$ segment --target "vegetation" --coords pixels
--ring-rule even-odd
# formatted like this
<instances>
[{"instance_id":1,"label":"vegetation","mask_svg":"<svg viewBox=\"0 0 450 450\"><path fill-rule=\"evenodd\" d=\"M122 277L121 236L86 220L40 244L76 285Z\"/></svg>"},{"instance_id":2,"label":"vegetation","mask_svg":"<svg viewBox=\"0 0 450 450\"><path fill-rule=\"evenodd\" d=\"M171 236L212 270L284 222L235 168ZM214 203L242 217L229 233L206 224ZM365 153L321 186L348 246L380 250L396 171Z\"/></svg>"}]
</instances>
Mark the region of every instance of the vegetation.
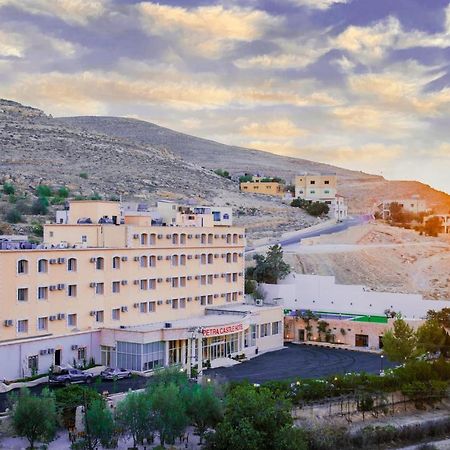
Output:
<instances>
[{"instance_id":1,"label":"vegetation","mask_svg":"<svg viewBox=\"0 0 450 450\"><path fill-rule=\"evenodd\" d=\"M248 174L241 176L239 178L239 182L242 183L247 182L251 182L253 178L253 176L251 175L246 175Z\"/></svg>"},{"instance_id":2,"label":"vegetation","mask_svg":"<svg viewBox=\"0 0 450 450\"><path fill-rule=\"evenodd\" d=\"M247 269L246 277L259 283L276 284L280 280L285 278L291 271L290 266L283 259L283 251L281 245L272 245L269 249L266 255L256 254L253 258L255 261L255 266Z\"/></svg>"},{"instance_id":3,"label":"vegetation","mask_svg":"<svg viewBox=\"0 0 450 450\"><path fill-rule=\"evenodd\" d=\"M436 237L438 236L442 225L441 221L439 217L431 217L431 218L425 221L424 228L424 233L429 236Z\"/></svg>"},{"instance_id":4,"label":"vegetation","mask_svg":"<svg viewBox=\"0 0 450 450\"><path fill-rule=\"evenodd\" d=\"M15 208L11 208L6 214L5 218L8 223L15 224L22 222L23 220L21 213Z\"/></svg>"},{"instance_id":5,"label":"vegetation","mask_svg":"<svg viewBox=\"0 0 450 450\"><path fill-rule=\"evenodd\" d=\"M36 441L48 442L53 439L56 431L56 410L54 397L50 394L48 390L44 390L41 396L33 396L27 389L23 389L20 394L14 406L12 416L12 422L14 429L18 436L24 437L28 440L30 449L34 449Z\"/></svg>"},{"instance_id":6,"label":"vegetation","mask_svg":"<svg viewBox=\"0 0 450 450\"><path fill-rule=\"evenodd\" d=\"M80 178L84 179L88 179L88 174L85 172L81 172L79 175Z\"/></svg>"},{"instance_id":7,"label":"vegetation","mask_svg":"<svg viewBox=\"0 0 450 450\"><path fill-rule=\"evenodd\" d=\"M312 202L302 199L296 198L291 202L291 206L294 207L300 208L304 210L312 216L317 217L325 215L329 213L329 207L326 203L317 201L316 202Z\"/></svg>"},{"instance_id":8,"label":"vegetation","mask_svg":"<svg viewBox=\"0 0 450 450\"><path fill-rule=\"evenodd\" d=\"M225 178L229 179L230 177L229 171L221 169L216 169L214 172L218 175Z\"/></svg>"},{"instance_id":9,"label":"vegetation","mask_svg":"<svg viewBox=\"0 0 450 450\"><path fill-rule=\"evenodd\" d=\"M413 328L406 323L403 319L399 317L395 321L393 325L393 329L384 333L383 338L383 352L390 360L398 362L404 362L410 360L416 356L417 338L416 334Z\"/></svg>"},{"instance_id":10,"label":"vegetation","mask_svg":"<svg viewBox=\"0 0 450 450\"><path fill-rule=\"evenodd\" d=\"M115 428L113 417L111 411L106 406L104 401L96 398L90 405L86 406L85 423L85 437L84 442L86 450L96 450L100 444L105 448L109 447L114 435L114 426Z\"/></svg>"},{"instance_id":11,"label":"vegetation","mask_svg":"<svg viewBox=\"0 0 450 450\"><path fill-rule=\"evenodd\" d=\"M14 195L15 193L15 187L12 183L6 182L5 182L2 189L4 194L7 195Z\"/></svg>"},{"instance_id":12,"label":"vegetation","mask_svg":"<svg viewBox=\"0 0 450 450\"><path fill-rule=\"evenodd\" d=\"M33 203L31 210L33 215L46 215L48 212L49 200L45 197L38 197Z\"/></svg>"}]
</instances>

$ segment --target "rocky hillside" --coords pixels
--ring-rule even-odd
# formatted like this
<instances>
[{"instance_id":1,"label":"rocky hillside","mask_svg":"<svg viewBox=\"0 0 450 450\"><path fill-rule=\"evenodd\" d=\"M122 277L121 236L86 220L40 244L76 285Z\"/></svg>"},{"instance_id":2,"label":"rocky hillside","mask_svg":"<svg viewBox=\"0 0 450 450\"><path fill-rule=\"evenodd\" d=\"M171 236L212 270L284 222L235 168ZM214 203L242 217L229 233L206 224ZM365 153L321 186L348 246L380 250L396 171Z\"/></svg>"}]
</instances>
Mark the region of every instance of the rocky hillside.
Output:
<instances>
[{"instance_id":1,"label":"rocky hillside","mask_svg":"<svg viewBox=\"0 0 450 450\"><path fill-rule=\"evenodd\" d=\"M376 202L384 198L399 198L418 195L425 199L432 208L446 212L450 209L450 196L422 183L413 181L388 181L381 177L302 159L282 156L266 152L227 145L177 132L151 123L133 119L112 117L98 117L82 116L56 119L63 125L77 127L90 132L97 132L131 141L163 150L167 149L187 161L194 162L203 167L211 169L223 168L232 173L246 172L255 173L263 173L268 176L280 176L290 181L296 174L307 171L337 173L339 177L339 192L347 197L351 212L366 212Z\"/></svg>"}]
</instances>

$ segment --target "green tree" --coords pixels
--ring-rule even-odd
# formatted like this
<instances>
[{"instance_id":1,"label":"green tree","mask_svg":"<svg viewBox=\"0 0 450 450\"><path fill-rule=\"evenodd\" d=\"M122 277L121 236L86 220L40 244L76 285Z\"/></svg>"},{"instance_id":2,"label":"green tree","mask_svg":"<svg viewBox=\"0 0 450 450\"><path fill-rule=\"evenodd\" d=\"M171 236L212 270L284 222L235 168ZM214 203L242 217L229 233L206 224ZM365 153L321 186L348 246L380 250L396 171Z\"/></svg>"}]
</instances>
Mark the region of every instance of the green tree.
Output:
<instances>
[{"instance_id":1,"label":"green tree","mask_svg":"<svg viewBox=\"0 0 450 450\"><path fill-rule=\"evenodd\" d=\"M20 436L24 437L28 440L30 449L34 449L34 445L37 440L48 442L53 439L56 431L56 411L54 398L46 389L39 397L30 394L27 389L23 389L14 406L12 416L12 421L15 432Z\"/></svg>"},{"instance_id":2,"label":"green tree","mask_svg":"<svg viewBox=\"0 0 450 450\"><path fill-rule=\"evenodd\" d=\"M116 422L119 428L124 435L129 436L133 439L133 447L135 447L139 444L143 444L143 440L154 432L154 423L150 398L146 392L131 392L117 405L116 412Z\"/></svg>"},{"instance_id":3,"label":"green tree","mask_svg":"<svg viewBox=\"0 0 450 450\"><path fill-rule=\"evenodd\" d=\"M428 319L425 323L420 326L417 331L418 348L422 354L428 352L432 353L441 352L441 356L445 356L447 352L448 335L444 327L439 322L437 319Z\"/></svg>"},{"instance_id":4,"label":"green tree","mask_svg":"<svg viewBox=\"0 0 450 450\"><path fill-rule=\"evenodd\" d=\"M295 207L305 209L308 205L309 203L305 200L300 198L296 198L292 200L291 205L293 207Z\"/></svg>"},{"instance_id":5,"label":"green tree","mask_svg":"<svg viewBox=\"0 0 450 450\"><path fill-rule=\"evenodd\" d=\"M52 196L52 191L50 187L46 185L42 184L41 184L37 186L36 191L38 197L48 197Z\"/></svg>"},{"instance_id":6,"label":"green tree","mask_svg":"<svg viewBox=\"0 0 450 450\"><path fill-rule=\"evenodd\" d=\"M276 284L280 280L285 278L290 273L291 269L289 265L283 259L283 251L281 245L272 245L269 249L266 255L258 254L254 256L255 263L255 267L251 268L247 271L247 274L256 281L260 283Z\"/></svg>"},{"instance_id":7,"label":"green tree","mask_svg":"<svg viewBox=\"0 0 450 450\"><path fill-rule=\"evenodd\" d=\"M383 352L390 360L400 362L405 362L415 357L417 349L417 337L414 329L410 326L401 318L397 318L394 322L392 329L384 333L383 338Z\"/></svg>"},{"instance_id":8,"label":"green tree","mask_svg":"<svg viewBox=\"0 0 450 450\"><path fill-rule=\"evenodd\" d=\"M226 401L226 407L223 421L216 428L216 432L208 434L206 438L206 448L217 450L252 450L256 449L265 450L297 450L306 449L305 443L299 434L292 430L293 422L291 414L291 405L288 401L281 398L275 398L267 387L256 388L250 385L238 385L228 395ZM282 436L288 433L294 441L287 440Z\"/></svg>"},{"instance_id":9,"label":"green tree","mask_svg":"<svg viewBox=\"0 0 450 450\"><path fill-rule=\"evenodd\" d=\"M85 179L89 178L88 177L88 174L86 172L82 172L79 174L80 178Z\"/></svg>"},{"instance_id":10,"label":"green tree","mask_svg":"<svg viewBox=\"0 0 450 450\"><path fill-rule=\"evenodd\" d=\"M186 405L182 395L180 387L171 381L169 384L159 384L150 390L150 397L155 423L155 429L158 431L162 447L166 443L173 444L176 438L182 434L188 425L188 418L186 412Z\"/></svg>"},{"instance_id":11,"label":"green tree","mask_svg":"<svg viewBox=\"0 0 450 450\"><path fill-rule=\"evenodd\" d=\"M57 196L61 198L67 198L69 196L70 190L66 186L62 186L64 187L59 188L57 192Z\"/></svg>"},{"instance_id":12,"label":"green tree","mask_svg":"<svg viewBox=\"0 0 450 450\"><path fill-rule=\"evenodd\" d=\"M13 224L19 223L23 221L23 219L20 213L17 209L13 208L11 208L7 213L5 217L6 221Z\"/></svg>"},{"instance_id":13,"label":"green tree","mask_svg":"<svg viewBox=\"0 0 450 450\"><path fill-rule=\"evenodd\" d=\"M230 176L229 172L225 170L221 169L216 169L214 172L218 175L223 177L225 178L229 178Z\"/></svg>"},{"instance_id":14,"label":"green tree","mask_svg":"<svg viewBox=\"0 0 450 450\"><path fill-rule=\"evenodd\" d=\"M88 450L96 450L100 444L104 447L108 447L114 435L115 427L113 417L111 411L106 406L104 400L95 400L87 407L85 417L85 428L86 438L85 443Z\"/></svg>"},{"instance_id":15,"label":"green tree","mask_svg":"<svg viewBox=\"0 0 450 450\"><path fill-rule=\"evenodd\" d=\"M440 218L435 216L425 221L424 227L424 231L426 235L434 237L438 236L442 227L442 223Z\"/></svg>"},{"instance_id":16,"label":"green tree","mask_svg":"<svg viewBox=\"0 0 450 450\"><path fill-rule=\"evenodd\" d=\"M251 175L243 175L245 176L241 176L239 177L239 181L240 183L247 182L251 182L253 178Z\"/></svg>"},{"instance_id":17,"label":"green tree","mask_svg":"<svg viewBox=\"0 0 450 450\"><path fill-rule=\"evenodd\" d=\"M305 209L306 209L307 213L315 217L316 217L328 214L329 210L329 206L326 203L317 201L318 202L313 202L308 205Z\"/></svg>"},{"instance_id":18,"label":"green tree","mask_svg":"<svg viewBox=\"0 0 450 450\"><path fill-rule=\"evenodd\" d=\"M47 198L45 197L40 197L34 201L31 210L33 215L45 215L48 213L48 209L49 203Z\"/></svg>"},{"instance_id":19,"label":"green tree","mask_svg":"<svg viewBox=\"0 0 450 450\"><path fill-rule=\"evenodd\" d=\"M15 193L15 187L12 183L6 182L3 185L3 191L5 195L14 195Z\"/></svg>"},{"instance_id":20,"label":"green tree","mask_svg":"<svg viewBox=\"0 0 450 450\"><path fill-rule=\"evenodd\" d=\"M200 438L200 445L207 430L216 426L222 417L222 405L212 386L204 386L196 384L192 386L189 392L188 398L187 413L191 423L195 428Z\"/></svg>"},{"instance_id":21,"label":"green tree","mask_svg":"<svg viewBox=\"0 0 450 450\"><path fill-rule=\"evenodd\" d=\"M43 237L43 226L42 224L37 222L33 222L32 225L32 231L34 235L39 237Z\"/></svg>"}]
</instances>

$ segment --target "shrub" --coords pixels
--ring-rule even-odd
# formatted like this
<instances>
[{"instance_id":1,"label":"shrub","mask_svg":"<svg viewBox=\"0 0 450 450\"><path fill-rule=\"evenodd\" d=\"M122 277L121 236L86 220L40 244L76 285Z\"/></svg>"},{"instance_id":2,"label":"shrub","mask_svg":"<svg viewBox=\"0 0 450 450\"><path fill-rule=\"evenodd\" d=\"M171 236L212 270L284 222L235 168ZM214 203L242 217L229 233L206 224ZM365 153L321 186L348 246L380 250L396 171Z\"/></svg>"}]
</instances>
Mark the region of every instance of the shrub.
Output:
<instances>
[{"instance_id":1,"label":"shrub","mask_svg":"<svg viewBox=\"0 0 450 450\"><path fill-rule=\"evenodd\" d=\"M48 212L48 201L46 197L40 197L34 201L31 209L33 214L36 215L46 215Z\"/></svg>"},{"instance_id":2,"label":"shrub","mask_svg":"<svg viewBox=\"0 0 450 450\"><path fill-rule=\"evenodd\" d=\"M89 178L88 177L88 174L86 172L82 172L79 174L80 178L85 179Z\"/></svg>"},{"instance_id":3,"label":"shrub","mask_svg":"<svg viewBox=\"0 0 450 450\"><path fill-rule=\"evenodd\" d=\"M48 197L52 196L52 191L50 187L46 185L40 184L42 185L38 185L36 189L36 194L37 192L38 197Z\"/></svg>"},{"instance_id":4,"label":"shrub","mask_svg":"<svg viewBox=\"0 0 450 450\"><path fill-rule=\"evenodd\" d=\"M5 182L3 185L3 190L4 194L9 195L14 195L15 193L15 188L13 184L8 182Z\"/></svg>"},{"instance_id":5,"label":"shrub","mask_svg":"<svg viewBox=\"0 0 450 450\"><path fill-rule=\"evenodd\" d=\"M17 209L13 208L7 212L7 213L5 218L7 222L14 224L19 223L23 221L22 217L20 213Z\"/></svg>"},{"instance_id":6,"label":"shrub","mask_svg":"<svg viewBox=\"0 0 450 450\"><path fill-rule=\"evenodd\" d=\"M39 237L43 237L43 226L42 224L37 222L33 222L32 225L32 231L34 235Z\"/></svg>"},{"instance_id":7,"label":"shrub","mask_svg":"<svg viewBox=\"0 0 450 450\"><path fill-rule=\"evenodd\" d=\"M57 197L63 198L67 198L68 197L70 192L68 188L64 186L64 187L59 188L57 192Z\"/></svg>"}]
</instances>

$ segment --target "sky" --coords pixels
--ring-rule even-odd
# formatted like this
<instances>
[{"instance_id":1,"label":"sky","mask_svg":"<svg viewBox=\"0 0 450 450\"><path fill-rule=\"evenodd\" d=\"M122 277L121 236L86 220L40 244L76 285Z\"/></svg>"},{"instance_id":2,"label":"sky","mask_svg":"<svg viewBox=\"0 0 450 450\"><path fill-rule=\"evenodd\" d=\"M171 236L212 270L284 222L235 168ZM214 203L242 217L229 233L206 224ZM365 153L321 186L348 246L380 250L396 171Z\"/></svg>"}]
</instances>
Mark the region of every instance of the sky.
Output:
<instances>
[{"instance_id":1,"label":"sky","mask_svg":"<svg viewBox=\"0 0 450 450\"><path fill-rule=\"evenodd\" d=\"M280 154L299 157L382 175L390 179L416 179L450 193L450 2L446 0L231 0L217 2L202 0L138 1L126 0L0 0L0 96L40 108L56 116L85 115L112 115L142 119L183 132L229 144L265 150Z\"/></svg>"}]
</instances>

